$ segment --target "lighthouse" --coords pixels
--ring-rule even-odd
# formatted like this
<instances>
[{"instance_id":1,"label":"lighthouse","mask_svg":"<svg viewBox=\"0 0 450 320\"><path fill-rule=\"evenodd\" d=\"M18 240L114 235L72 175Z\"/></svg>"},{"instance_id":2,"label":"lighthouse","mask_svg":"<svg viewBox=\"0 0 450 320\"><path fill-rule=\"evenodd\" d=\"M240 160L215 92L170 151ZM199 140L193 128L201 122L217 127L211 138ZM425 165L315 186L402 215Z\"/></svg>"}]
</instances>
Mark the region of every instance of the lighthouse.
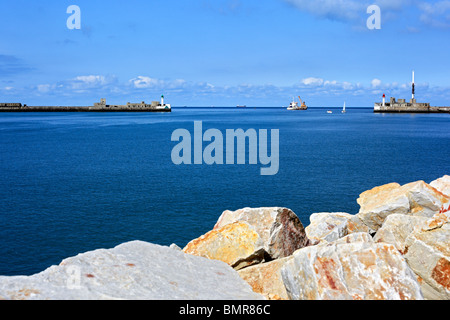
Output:
<instances>
[{"instance_id":1,"label":"lighthouse","mask_svg":"<svg viewBox=\"0 0 450 320\"><path fill-rule=\"evenodd\" d=\"M450 111L450 107L432 107L431 108L430 103L426 102L424 103L416 101L415 94L415 72L413 69L412 74L412 84L411 82L412 90L412 94L410 102L407 102L406 99L400 99L399 98L397 102L395 97L391 97L390 101L386 101L386 97L384 93L382 102L376 102L374 105L374 112L389 112L418 113L444 112Z\"/></svg>"}]
</instances>

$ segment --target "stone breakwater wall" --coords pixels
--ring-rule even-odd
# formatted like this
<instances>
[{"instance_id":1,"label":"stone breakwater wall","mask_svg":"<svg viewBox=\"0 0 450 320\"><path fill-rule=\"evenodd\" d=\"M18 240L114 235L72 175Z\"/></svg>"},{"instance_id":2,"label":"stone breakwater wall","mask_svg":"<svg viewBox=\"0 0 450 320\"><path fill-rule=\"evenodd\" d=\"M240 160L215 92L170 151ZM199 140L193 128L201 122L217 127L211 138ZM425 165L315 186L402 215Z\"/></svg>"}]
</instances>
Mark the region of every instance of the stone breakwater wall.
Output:
<instances>
[{"instance_id":1,"label":"stone breakwater wall","mask_svg":"<svg viewBox=\"0 0 450 320\"><path fill-rule=\"evenodd\" d=\"M245 208L234 211L224 211L213 228L202 236L191 241L182 249L175 245L165 247L140 241L127 242L112 249L100 249L63 260L58 266L53 266L36 275L24 276L0 277L0 299L174 299L251 300L255 299L298 300L328 300L332 299L355 300L450 300L450 175L428 183L418 181L403 185L391 183L363 192L357 200L360 207L359 213L331 212L314 213L310 217L310 224L305 228L295 213L287 208Z\"/></svg>"},{"instance_id":2,"label":"stone breakwater wall","mask_svg":"<svg viewBox=\"0 0 450 320\"><path fill-rule=\"evenodd\" d=\"M22 106L20 107L1 107L0 112L171 112L170 108L166 109L162 108L144 107L129 107L125 106L111 107L98 107L76 106Z\"/></svg>"}]
</instances>

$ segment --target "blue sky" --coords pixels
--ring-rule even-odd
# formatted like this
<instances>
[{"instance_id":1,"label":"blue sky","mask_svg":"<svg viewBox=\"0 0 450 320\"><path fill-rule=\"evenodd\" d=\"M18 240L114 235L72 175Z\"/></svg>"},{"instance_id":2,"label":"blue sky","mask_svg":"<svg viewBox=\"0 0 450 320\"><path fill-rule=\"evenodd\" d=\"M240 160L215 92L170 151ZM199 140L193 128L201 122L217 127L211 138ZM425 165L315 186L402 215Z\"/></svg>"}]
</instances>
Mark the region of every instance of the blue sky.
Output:
<instances>
[{"instance_id":1,"label":"blue sky","mask_svg":"<svg viewBox=\"0 0 450 320\"><path fill-rule=\"evenodd\" d=\"M234 106L241 103L250 106L286 106L293 96L301 96L312 107L339 107L346 101L349 107L371 107L383 94L410 99L411 70L416 72L416 98L434 105L450 105L450 1L380 0L191 0L140 0L118 1L88 0L57 1L51 0L29 1L18 0L0 2L0 100L38 105L89 105L103 97L110 103L119 103L158 100L161 93L174 106ZM381 30L370 30L366 27L367 7L375 3L381 8ZM75 4L81 8L81 30L69 30L66 25L68 6Z\"/></svg>"}]
</instances>

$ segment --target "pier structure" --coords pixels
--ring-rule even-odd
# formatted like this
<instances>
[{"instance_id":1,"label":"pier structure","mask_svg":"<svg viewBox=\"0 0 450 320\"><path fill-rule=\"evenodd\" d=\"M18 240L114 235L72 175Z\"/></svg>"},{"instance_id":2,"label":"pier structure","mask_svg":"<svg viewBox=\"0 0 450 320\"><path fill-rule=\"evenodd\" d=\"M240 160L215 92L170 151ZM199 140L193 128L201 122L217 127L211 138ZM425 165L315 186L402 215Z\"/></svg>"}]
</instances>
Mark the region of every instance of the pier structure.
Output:
<instances>
[{"instance_id":1,"label":"pier structure","mask_svg":"<svg viewBox=\"0 0 450 320\"><path fill-rule=\"evenodd\" d=\"M389 102L386 102L386 97L384 93L382 102L378 102L374 104L374 112L377 113L450 113L450 107L433 107L428 103L417 102L415 95L415 74L413 70L412 75L412 94L410 102L405 99L398 99L397 101L395 97L391 97Z\"/></svg>"},{"instance_id":2,"label":"pier structure","mask_svg":"<svg viewBox=\"0 0 450 320\"><path fill-rule=\"evenodd\" d=\"M22 103L0 103L0 112L171 112L171 104L164 104L164 96L161 96L161 101L152 101L151 104L147 104L143 101L139 103L131 103L129 102L125 105L111 105L106 103L106 99L102 98L100 102L96 102L91 106L27 106L26 104L22 105Z\"/></svg>"}]
</instances>

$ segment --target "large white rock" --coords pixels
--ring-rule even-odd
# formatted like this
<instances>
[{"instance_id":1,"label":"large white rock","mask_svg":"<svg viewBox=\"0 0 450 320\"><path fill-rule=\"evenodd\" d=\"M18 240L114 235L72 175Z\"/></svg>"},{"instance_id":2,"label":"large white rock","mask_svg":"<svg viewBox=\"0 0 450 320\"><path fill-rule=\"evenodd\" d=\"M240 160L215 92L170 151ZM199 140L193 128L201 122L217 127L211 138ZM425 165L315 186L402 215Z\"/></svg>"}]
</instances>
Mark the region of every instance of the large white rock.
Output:
<instances>
[{"instance_id":1,"label":"large white rock","mask_svg":"<svg viewBox=\"0 0 450 320\"><path fill-rule=\"evenodd\" d=\"M435 180L430 183L430 186L434 187L436 189L440 192L450 197L450 176L448 175L444 175L444 176Z\"/></svg>"},{"instance_id":2,"label":"large white rock","mask_svg":"<svg viewBox=\"0 0 450 320\"><path fill-rule=\"evenodd\" d=\"M292 255L284 258L278 259L265 263L258 264L239 270L238 273L244 280L250 284L254 291L263 295L270 300L289 300L281 275L281 269L286 261L292 259Z\"/></svg>"},{"instance_id":3,"label":"large white rock","mask_svg":"<svg viewBox=\"0 0 450 320\"><path fill-rule=\"evenodd\" d=\"M0 277L0 299L28 299L39 300L48 299L59 300L140 299L156 300L165 299L169 300L186 299L191 300L226 299L264 299L261 295L254 293L249 285L239 277L238 273L221 261L211 260L186 254L178 250L140 241L135 241L122 244L112 249L101 249L85 253L63 260L60 265L51 267L41 273L30 276L24 276Z\"/></svg>"},{"instance_id":4,"label":"large white rock","mask_svg":"<svg viewBox=\"0 0 450 320\"><path fill-rule=\"evenodd\" d=\"M425 223L429 218L420 216L413 216L401 214L390 214L385 220L381 228L377 232L374 237L374 242L383 242L393 244L401 253L405 253L405 242L408 236L413 232L415 227Z\"/></svg>"},{"instance_id":5,"label":"large white rock","mask_svg":"<svg viewBox=\"0 0 450 320\"><path fill-rule=\"evenodd\" d=\"M447 208L438 213L424 223L416 226L414 230L405 240L405 257L412 270L420 277L423 294L426 299L443 299L450 300L450 210Z\"/></svg>"},{"instance_id":6,"label":"large white rock","mask_svg":"<svg viewBox=\"0 0 450 320\"><path fill-rule=\"evenodd\" d=\"M248 223L258 234L264 243L264 249L272 259L276 259L286 257L290 255L296 250L310 244L304 228L298 216L291 209L280 207L264 207L260 208L245 208L234 211L225 210L222 214L215 225L214 230L221 228L227 225L238 221Z\"/></svg>"},{"instance_id":7,"label":"large white rock","mask_svg":"<svg viewBox=\"0 0 450 320\"><path fill-rule=\"evenodd\" d=\"M305 229L307 236L311 241L318 242L324 241L331 242L352 233L359 232L369 232L368 228L357 216L342 212L336 212L332 213L324 212L319 213L313 213L310 217L310 224Z\"/></svg>"},{"instance_id":8,"label":"large white rock","mask_svg":"<svg viewBox=\"0 0 450 320\"><path fill-rule=\"evenodd\" d=\"M183 252L194 255L225 262L236 270L247 267L251 265L264 262L267 254L264 248L264 243L253 227L246 222L238 221L226 225L220 228L216 228L199 237L191 241L183 248Z\"/></svg>"},{"instance_id":9,"label":"large white rock","mask_svg":"<svg viewBox=\"0 0 450 320\"><path fill-rule=\"evenodd\" d=\"M388 215L393 214L405 214L409 215L431 217L450 201L450 198L435 189L423 181L417 181L401 186L397 183L393 183L374 188L361 194L357 201L360 206L360 210L357 215L371 230L376 231L380 228Z\"/></svg>"},{"instance_id":10,"label":"large white rock","mask_svg":"<svg viewBox=\"0 0 450 320\"><path fill-rule=\"evenodd\" d=\"M290 299L297 300L395 300L399 299L410 300L418 300L423 299L419 285L414 274L406 263L402 255L397 251L393 245L373 242L370 235L366 233L354 233L328 244L321 244L300 249L293 254L293 258L285 263L281 271L283 281Z\"/></svg>"}]
</instances>

